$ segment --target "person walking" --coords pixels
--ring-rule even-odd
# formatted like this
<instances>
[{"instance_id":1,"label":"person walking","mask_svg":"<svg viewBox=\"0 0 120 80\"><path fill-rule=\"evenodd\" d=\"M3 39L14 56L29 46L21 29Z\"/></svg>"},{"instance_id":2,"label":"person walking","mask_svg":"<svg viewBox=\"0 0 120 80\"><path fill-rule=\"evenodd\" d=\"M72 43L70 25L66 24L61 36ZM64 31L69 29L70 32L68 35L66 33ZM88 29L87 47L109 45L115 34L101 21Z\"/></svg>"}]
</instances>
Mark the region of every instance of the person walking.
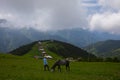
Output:
<instances>
[{"instance_id":1,"label":"person walking","mask_svg":"<svg viewBox=\"0 0 120 80\"><path fill-rule=\"evenodd\" d=\"M44 71L46 71L46 68L49 72L49 66L48 65L47 58L45 56L43 59L44 67Z\"/></svg>"}]
</instances>

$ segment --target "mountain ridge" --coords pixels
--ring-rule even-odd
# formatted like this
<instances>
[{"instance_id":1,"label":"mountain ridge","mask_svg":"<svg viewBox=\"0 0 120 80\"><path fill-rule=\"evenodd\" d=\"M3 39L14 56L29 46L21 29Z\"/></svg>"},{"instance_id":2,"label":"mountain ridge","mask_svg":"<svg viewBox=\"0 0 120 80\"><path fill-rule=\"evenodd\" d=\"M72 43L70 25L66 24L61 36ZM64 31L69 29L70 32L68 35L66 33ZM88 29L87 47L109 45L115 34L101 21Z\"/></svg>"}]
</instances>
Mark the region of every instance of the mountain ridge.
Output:
<instances>
[{"instance_id":1,"label":"mountain ridge","mask_svg":"<svg viewBox=\"0 0 120 80\"><path fill-rule=\"evenodd\" d=\"M101 41L94 44L88 45L90 46L85 47L85 51L86 49L89 53L90 52L99 57L116 57L120 58L120 40L108 40L104 41Z\"/></svg>"},{"instance_id":2,"label":"mountain ridge","mask_svg":"<svg viewBox=\"0 0 120 80\"><path fill-rule=\"evenodd\" d=\"M82 49L68 43L63 42L55 40L44 40L46 41L41 41L43 46L45 50L48 54L53 55L53 56L54 58L55 56L55 55L63 57L64 58L68 57L79 58L80 57L87 60L88 58L88 54L90 59L95 58L97 57L89 53ZM43 54L39 52L38 47L39 47L38 44L39 41L37 41L32 43L31 43L27 45L25 45L21 47L10 52L9 53L14 55L18 55L22 56L32 54L29 56L33 57L34 55L38 55L39 56ZM32 48L34 45L35 47L33 48L35 49L34 52L32 51L32 53L28 53L31 51L29 50L33 50ZM52 54L56 54L54 55ZM35 53L37 54L34 54Z\"/></svg>"}]
</instances>

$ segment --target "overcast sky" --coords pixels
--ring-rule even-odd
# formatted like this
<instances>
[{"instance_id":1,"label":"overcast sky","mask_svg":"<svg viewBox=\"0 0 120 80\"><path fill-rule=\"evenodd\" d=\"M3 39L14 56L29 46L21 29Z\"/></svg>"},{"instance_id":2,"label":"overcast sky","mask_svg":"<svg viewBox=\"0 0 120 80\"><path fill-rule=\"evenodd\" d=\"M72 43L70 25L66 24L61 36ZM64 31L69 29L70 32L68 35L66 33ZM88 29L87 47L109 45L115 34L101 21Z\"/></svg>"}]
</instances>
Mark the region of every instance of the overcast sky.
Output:
<instances>
[{"instance_id":1,"label":"overcast sky","mask_svg":"<svg viewBox=\"0 0 120 80\"><path fill-rule=\"evenodd\" d=\"M57 30L67 29L78 28L82 28L87 29L93 31L97 31L113 33L120 34L120 0L0 0L0 19L5 19L8 21L7 26L4 26L4 25L0 23L1 28L2 27L21 28L27 27L31 27L38 30L42 31ZM13 25L15 26L10 26Z\"/></svg>"}]
</instances>

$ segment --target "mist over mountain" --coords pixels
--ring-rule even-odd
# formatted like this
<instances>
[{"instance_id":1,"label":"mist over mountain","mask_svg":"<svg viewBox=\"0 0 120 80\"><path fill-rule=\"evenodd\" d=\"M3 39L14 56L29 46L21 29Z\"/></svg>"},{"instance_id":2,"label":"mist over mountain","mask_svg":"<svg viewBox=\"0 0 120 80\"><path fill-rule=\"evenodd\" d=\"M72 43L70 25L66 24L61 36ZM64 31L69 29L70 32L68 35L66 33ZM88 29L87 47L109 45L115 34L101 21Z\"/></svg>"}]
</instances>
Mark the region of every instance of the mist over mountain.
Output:
<instances>
[{"instance_id":1,"label":"mist over mountain","mask_svg":"<svg viewBox=\"0 0 120 80\"><path fill-rule=\"evenodd\" d=\"M3 28L0 28L0 52L7 52L11 50L16 48L17 47L30 42L30 39L29 39L24 35L20 33L19 34L19 30L15 30Z\"/></svg>"},{"instance_id":2,"label":"mist over mountain","mask_svg":"<svg viewBox=\"0 0 120 80\"><path fill-rule=\"evenodd\" d=\"M120 35L106 33L100 32L92 32L88 30L82 29L71 29L67 30L64 30L58 31L55 33L53 34L56 35L60 36L64 38L69 42L80 47L83 47L96 42L101 41L107 40L111 39L118 40L120 39Z\"/></svg>"},{"instance_id":3,"label":"mist over mountain","mask_svg":"<svg viewBox=\"0 0 120 80\"><path fill-rule=\"evenodd\" d=\"M4 28L0 28L0 52L8 52L16 48L17 48L22 45L27 44L33 41L40 40L53 39L51 38L56 39L57 39L65 41L64 39L58 36L52 36L46 33L39 32L33 29L12 29Z\"/></svg>"},{"instance_id":4,"label":"mist over mountain","mask_svg":"<svg viewBox=\"0 0 120 80\"><path fill-rule=\"evenodd\" d=\"M120 39L120 35L111 34L107 33L93 32L83 29L69 29L65 30L53 31L43 32L36 30L32 28L28 28L14 29L10 28L0 27L0 52L8 52L14 49L19 47L20 46L34 41L41 40L48 40L52 39L61 41L65 42L70 43L77 46L82 48L83 47L96 42L99 41L101 41L111 39L116 39L114 40ZM5 23L6 22L5 20L1 20L0 23L1 24Z\"/></svg>"}]
</instances>

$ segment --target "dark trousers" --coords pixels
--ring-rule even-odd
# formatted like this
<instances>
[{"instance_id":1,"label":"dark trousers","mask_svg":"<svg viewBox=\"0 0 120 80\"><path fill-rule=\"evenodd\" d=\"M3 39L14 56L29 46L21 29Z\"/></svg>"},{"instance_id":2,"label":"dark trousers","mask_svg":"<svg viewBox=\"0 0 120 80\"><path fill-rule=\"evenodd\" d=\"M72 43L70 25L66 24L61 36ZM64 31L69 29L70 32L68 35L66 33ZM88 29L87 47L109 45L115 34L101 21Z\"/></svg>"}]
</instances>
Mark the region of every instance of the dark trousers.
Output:
<instances>
[{"instance_id":1,"label":"dark trousers","mask_svg":"<svg viewBox=\"0 0 120 80\"><path fill-rule=\"evenodd\" d=\"M44 65L44 71L46 71L46 68L49 72L49 67L46 63L46 65Z\"/></svg>"}]
</instances>

